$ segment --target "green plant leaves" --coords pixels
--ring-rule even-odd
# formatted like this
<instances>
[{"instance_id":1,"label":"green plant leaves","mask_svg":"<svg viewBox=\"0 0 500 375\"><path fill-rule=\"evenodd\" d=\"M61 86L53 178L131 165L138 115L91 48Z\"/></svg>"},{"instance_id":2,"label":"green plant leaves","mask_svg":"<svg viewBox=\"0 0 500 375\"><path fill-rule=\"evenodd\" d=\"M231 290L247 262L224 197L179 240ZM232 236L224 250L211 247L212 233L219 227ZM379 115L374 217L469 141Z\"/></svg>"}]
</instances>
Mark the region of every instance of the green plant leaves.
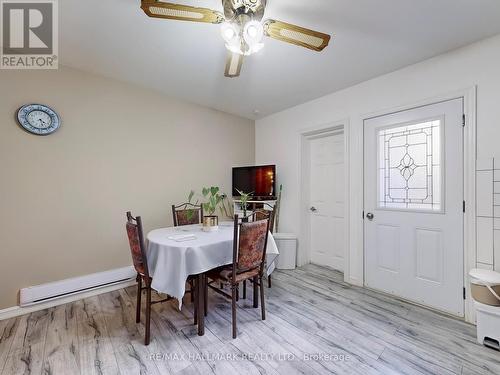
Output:
<instances>
[{"instance_id":1,"label":"green plant leaves","mask_svg":"<svg viewBox=\"0 0 500 375\"><path fill-rule=\"evenodd\" d=\"M225 206L225 202L227 195L220 192L220 188L216 186L209 187L202 187L201 192L205 202L202 202L201 205L206 215L214 215L217 211L217 207L219 210L222 215L227 214L227 209ZM196 193L192 190L189 194L188 199L189 203L192 203L193 198ZM197 205L199 201L197 199L196 203ZM228 205L229 209L231 207Z\"/></svg>"},{"instance_id":2,"label":"green plant leaves","mask_svg":"<svg viewBox=\"0 0 500 375\"><path fill-rule=\"evenodd\" d=\"M204 210L208 215L212 215L216 212L219 205L223 200L223 195L219 194L220 188L215 186L210 187L202 187L202 195L207 201L202 204Z\"/></svg>"}]
</instances>

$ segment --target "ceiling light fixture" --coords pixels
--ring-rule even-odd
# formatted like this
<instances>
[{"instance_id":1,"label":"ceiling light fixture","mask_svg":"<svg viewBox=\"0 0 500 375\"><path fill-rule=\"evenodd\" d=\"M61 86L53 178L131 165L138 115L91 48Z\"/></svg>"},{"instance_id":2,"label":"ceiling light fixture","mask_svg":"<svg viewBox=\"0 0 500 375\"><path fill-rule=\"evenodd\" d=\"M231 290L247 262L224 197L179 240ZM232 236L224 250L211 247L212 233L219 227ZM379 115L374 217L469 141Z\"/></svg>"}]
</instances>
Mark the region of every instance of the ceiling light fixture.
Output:
<instances>
[{"instance_id":1,"label":"ceiling light fixture","mask_svg":"<svg viewBox=\"0 0 500 375\"><path fill-rule=\"evenodd\" d=\"M227 56L225 77L239 77L244 56L248 56L262 49L264 36L319 52L323 50L329 43L330 35L284 22L272 19L263 20L267 0L222 0L223 13L218 11L205 8L172 3L158 0L141 0L141 7L149 17L196 22L200 22L216 24L222 24L221 35L229 52Z\"/></svg>"},{"instance_id":2,"label":"ceiling light fixture","mask_svg":"<svg viewBox=\"0 0 500 375\"><path fill-rule=\"evenodd\" d=\"M249 55L257 52L262 49L264 45L262 41L264 34L264 28L260 21L253 20L246 23L244 27L243 36L245 41L248 46L248 50L246 51L245 55Z\"/></svg>"},{"instance_id":3,"label":"ceiling light fixture","mask_svg":"<svg viewBox=\"0 0 500 375\"><path fill-rule=\"evenodd\" d=\"M224 32L224 36L226 40L231 40L235 35L235 33L233 29L231 28L227 28Z\"/></svg>"},{"instance_id":4,"label":"ceiling light fixture","mask_svg":"<svg viewBox=\"0 0 500 375\"><path fill-rule=\"evenodd\" d=\"M226 48L231 52L239 54L244 54L241 50L241 39L240 35L241 31L240 26L234 23L226 22L221 25L221 33L224 40Z\"/></svg>"},{"instance_id":5,"label":"ceiling light fixture","mask_svg":"<svg viewBox=\"0 0 500 375\"><path fill-rule=\"evenodd\" d=\"M262 42L264 31L262 24L257 21L252 20L245 23L241 29L240 24L227 22L222 24L221 31L222 36L226 43L226 48L231 52L247 56L257 52L265 46Z\"/></svg>"},{"instance_id":6,"label":"ceiling light fixture","mask_svg":"<svg viewBox=\"0 0 500 375\"><path fill-rule=\"evenodd\" d=\"M240 31L238 26L235 24L227 22L226 22L222 24L221 28L221 32L222 36L226 43L233 43Z\"/></svg>"},{"instance_id":7,"label":"ceiling light fixture","mask_svg":"<svg viewBox=\"0 0 500 375\"><path fill-rule=\"evenodd\" d=\"M244 37L247 43L252 44L250 43L258 42L256 43L261 42L264 34L264 32L262 24L258 21L253 20L246 23L244 27Z\"/></svg>"}]
</instances>

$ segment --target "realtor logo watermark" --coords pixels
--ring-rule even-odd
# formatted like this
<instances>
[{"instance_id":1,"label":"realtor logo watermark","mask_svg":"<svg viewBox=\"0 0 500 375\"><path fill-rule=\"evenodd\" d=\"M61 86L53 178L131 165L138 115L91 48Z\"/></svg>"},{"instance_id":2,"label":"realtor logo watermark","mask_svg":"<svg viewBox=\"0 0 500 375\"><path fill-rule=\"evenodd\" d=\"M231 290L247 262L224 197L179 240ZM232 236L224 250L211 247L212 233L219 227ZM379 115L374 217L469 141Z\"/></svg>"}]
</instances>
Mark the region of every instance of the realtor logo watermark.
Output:
<instances>
[{"instance_id":1,"label":"realtor logo watermark","mask_svg":"<svg viewBox=\"0 0 500 375\"><path fill-rule=\"evenodd\" d=\"M0 69L58 69L58 7L57 0L0 0L1 40Z\"/></svg>"}]
</instances>

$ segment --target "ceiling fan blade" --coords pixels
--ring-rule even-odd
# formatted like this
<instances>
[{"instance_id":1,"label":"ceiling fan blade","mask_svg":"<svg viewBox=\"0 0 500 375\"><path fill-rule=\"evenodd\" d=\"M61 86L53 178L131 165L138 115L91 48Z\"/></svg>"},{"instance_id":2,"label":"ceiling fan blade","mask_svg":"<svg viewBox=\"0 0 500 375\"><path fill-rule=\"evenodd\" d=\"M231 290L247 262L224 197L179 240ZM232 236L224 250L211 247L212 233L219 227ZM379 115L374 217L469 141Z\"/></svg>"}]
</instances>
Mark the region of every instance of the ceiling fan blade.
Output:
<instances>
[{"instance_id":1,"label":"ceiling fan blade","mask_svg":"<svg viewBox=\"0 0 500 375\"><path fill-rule=\"evenodd\" d=\"M155 0L141 0L141 7L146 14L150 17L198 22L218 24L222 23L225 19L222 13L210 9L204 8L194 7L178 4L163 2Z\"/></svg>"},{"instance_id":2,"label":"ceiling fan blade","mask_svg":"<svg viewBox=\"0 0 500 375\"><path fill-rule=\"evenodd\" d=\"M240 74L241 68L243 61L244 56L240 54L231 52L229 50L226 62L225 73L224 75L227 77L234 78L239 76Z\"/></svg>"},{"instance_id":3,"label":"ceiling fan blade","mask_svg":"<svg viewBox=\"0 0 500 375\"><path fill-rule=\"evenodd\" d=\"M330 40L330 35L283 22L270 19L263 22L265 35L275 39L300 46L317 51L322 51L328 44Z\"/></svg>"}]
</instances>

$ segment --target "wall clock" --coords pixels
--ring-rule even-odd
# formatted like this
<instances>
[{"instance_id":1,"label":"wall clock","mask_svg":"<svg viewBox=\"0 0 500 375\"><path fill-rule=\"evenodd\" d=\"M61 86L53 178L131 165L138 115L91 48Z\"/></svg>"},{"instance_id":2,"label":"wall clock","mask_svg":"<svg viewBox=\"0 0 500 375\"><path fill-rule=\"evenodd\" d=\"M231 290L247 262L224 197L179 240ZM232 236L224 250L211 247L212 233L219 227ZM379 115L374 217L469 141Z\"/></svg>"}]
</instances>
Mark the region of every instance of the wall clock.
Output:
<instances>
[{"instance_id":1,"label":"wall clock","mask_svg":"<svg viewBox=\"0 0 500 375\"><path fill-rule=\"evenodd\" d=\"M21 107L17 113L17 118L20 126L30 133L38 135L48 135L59 129L61 123L58 114L53 110L45 105L37 104L29 104Z\"/></svg>"}]
</instances>

